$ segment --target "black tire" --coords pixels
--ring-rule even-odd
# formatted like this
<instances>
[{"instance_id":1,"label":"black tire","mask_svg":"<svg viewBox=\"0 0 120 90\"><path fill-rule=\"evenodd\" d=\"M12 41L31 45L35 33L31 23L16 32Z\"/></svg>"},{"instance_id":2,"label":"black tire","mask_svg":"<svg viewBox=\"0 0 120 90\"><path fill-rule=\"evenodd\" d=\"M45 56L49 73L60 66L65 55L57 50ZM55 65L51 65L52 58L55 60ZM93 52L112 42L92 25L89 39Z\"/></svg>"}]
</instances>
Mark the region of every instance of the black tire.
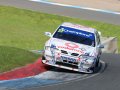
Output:
<instances>
[{"instance_id":1,"label":"black tire","mask_svg":"<svg viewBox=\"0 0 120 90\"><path fill-rule=\"evenodd\" d=\"M45 60L45 58L46 57L42 56L42 62L44 65L43 60Z\"/></svg>"},{"instance_id":2,"label":"black tire","mask_svg":"<svg viewBox=\"0 0 120 90\"><path fill-rule=\"evenodd\" d=\"M96 65L94 66L98 67L100 62L99 63L99 58L96 62Z\"/></svg>"},{"instance_id":3,"label":"black tire","mask_svg":"<svg viewBox=\"0 0 120 90\"><path fill-rule=\"evenodd\" d=\"M98 57L95 64L95 66L93 68L93 73L96 73L98 70L100 62Z\"/></svg>"},{"instance_id":4,"label":"black tire","mask_svg":"<svg viewBox=\"0 0 120 90\"><path fill-rule=\"evenodd\" d=\"M42 56L42 60L45 60L45 58L46 57Z\"/></svg>"}]
</instances>

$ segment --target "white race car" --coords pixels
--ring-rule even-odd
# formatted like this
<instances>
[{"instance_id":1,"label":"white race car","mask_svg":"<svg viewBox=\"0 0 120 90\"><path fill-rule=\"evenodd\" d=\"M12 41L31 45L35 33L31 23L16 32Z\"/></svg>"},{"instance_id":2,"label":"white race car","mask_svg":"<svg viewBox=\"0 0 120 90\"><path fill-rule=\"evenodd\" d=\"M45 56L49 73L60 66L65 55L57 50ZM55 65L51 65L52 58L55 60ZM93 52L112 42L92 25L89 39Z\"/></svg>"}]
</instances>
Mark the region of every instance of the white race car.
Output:
<instances>
[{"instance_id":1,"label":"white race car","mask_svg":"<svg viewBox=\"0 0 120 90\"><path fill-rule=\"evenodd\" d=\"M99 65L100 61L99 63L100 56L102 52L101 49L105 47L101 44L100 38L100 34L97 30L93 28L87 27L80 25L67 22L65 22L59 26L56 31L52 34L49 32L45 32L45 35L49 36L51 38L45 43L44 52L42 58L42 62L45 64L53 66L70 70L87 73L94 73L96 69Z\"/></svg>"}]
</instances>

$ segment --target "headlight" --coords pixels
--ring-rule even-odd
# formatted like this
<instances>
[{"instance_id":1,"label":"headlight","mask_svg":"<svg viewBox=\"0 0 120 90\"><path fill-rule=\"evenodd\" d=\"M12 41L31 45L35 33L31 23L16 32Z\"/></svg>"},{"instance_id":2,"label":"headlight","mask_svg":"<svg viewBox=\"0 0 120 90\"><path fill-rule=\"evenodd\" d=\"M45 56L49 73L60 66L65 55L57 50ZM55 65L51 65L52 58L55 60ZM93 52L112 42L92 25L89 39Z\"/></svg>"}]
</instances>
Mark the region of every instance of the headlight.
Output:
<instances>
[{"instance_id":1,"label":"headlight","mask_svg":"<svg viewBox=\"0 0 120 90\"><path fill-rule=\"evenodd\" d=\"M49 47L51 46L45 46L45 50L50 50L48 51L53 50L58 50L60 49L54 48Z\"/></svg>"},{"instance_id":2,"label":"headlight","mask_svg":"<svg viewBox=\"0 0 120 90\"><path fill-rule=\"evenodd\" d=\"M88 56L81 56L82 61L82 65L85 67L91 67L92 66L94 61L94 57Z\"/></svg>"},{"instance_id":3,"label":"headlight","mask_svg":"<svg viewBox=\"0 0 120 90\"><path fill-rule=\"evenodd\" d=\"M45 50L49 50L50 52L50 46L45 46Z\"/></svg>"}]
</instances>

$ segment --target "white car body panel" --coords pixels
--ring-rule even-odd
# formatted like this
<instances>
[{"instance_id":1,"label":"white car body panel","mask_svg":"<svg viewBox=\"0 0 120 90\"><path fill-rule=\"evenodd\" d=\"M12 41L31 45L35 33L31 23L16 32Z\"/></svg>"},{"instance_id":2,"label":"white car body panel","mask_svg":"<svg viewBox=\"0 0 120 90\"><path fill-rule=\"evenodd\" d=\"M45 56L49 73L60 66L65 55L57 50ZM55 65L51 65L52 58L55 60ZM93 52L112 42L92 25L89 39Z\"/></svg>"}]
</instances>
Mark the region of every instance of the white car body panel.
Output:
<instances>
[{"instance_id":1,"label":"white car body panel","mask_svg":"<svg viewBox=\"0 0 120 90\"><path fill-rule=\"evenodd\" d=\"M100 58L101 50L97 45L95 47L91 46L78 43L74 42L61 39L55 38L53 38L53 36L45 43L45 48L43 56L46 59L41 61L44 63L52 66L53 66L57 67L71 70L75 71L88 73L92 73L93 71L89 69L95 67L96 60L99 56ZM93 33L98 32L95 29L83 26L76 24L68 23L66 22L59 26L63 26L73 28L79 30L85 31L88 32ZM85 62L84 58L81 58L82 55L89 55L90 58L93 58L91 59L87 59ZM83 35L85 34L77 33ZM95 35L95 39L96 41L96 37ZM57 63L61 63L61 64L57 64ZM61 65L63 64L67 64L65 65ZM67 65L68 63L70 66ZM74 33L73 30L72 33ZM56 33L52 34L54 35ZM74 67L71 66L73 65ZM69 32L68 30L67 32ZM47 46L47 50L46 48Z\"/></svg>"}]
</instances>

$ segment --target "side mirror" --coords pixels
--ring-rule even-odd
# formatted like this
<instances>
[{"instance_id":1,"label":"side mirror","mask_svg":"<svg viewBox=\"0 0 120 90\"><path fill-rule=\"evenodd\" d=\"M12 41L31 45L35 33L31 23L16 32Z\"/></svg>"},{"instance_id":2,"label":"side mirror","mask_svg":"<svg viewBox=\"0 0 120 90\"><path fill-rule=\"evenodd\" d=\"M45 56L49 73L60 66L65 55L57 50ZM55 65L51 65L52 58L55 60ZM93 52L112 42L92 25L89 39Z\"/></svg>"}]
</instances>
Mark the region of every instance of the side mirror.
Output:
<instances>
[{"instance_id":1,"label":"side mirror","mask_svg":"<svg viewBox=\"0 0 120 90\"><path fill-rule=\"evenodd\" d=\"M101 32L99 30L98 32L99 36L101 36Z\"/></svg>"},{"instance_id":2,"label":"side mirror","mask_svg":"<svg viewBox=\"0 0 120 90\"><path fill-rule=\"evenodd\" d=\"M104 45L100 45L102 44L98 45L98 48L104 48Z\"/></svg>"},{"instance_id":3,"label":"side mirror","mask_svg":"<svg viewBox=\"0 0 120 90\"><path fill-rule=\"evenodd\" d=\"M49 32L45 32L45 35L49 37L52 37L52 34Z\"/></svg>"}]
</instances>

